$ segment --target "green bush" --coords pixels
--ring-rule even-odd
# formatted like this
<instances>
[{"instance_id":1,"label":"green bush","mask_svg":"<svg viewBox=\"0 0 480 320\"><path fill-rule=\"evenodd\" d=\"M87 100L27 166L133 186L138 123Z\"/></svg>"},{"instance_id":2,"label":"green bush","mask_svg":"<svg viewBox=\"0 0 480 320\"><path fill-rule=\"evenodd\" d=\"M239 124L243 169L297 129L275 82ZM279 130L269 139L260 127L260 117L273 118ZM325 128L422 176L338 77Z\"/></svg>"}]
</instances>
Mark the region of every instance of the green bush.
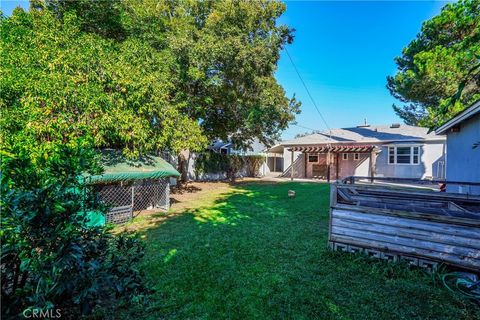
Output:
<instances>
[{"instance_id":1,"label":"green bush","mask_svg":"<svg viewBox=\"0 0 480 320\"><path fill-rule=\"evenodd\" d=\"M110 308L116 308L127 303L142 301L149 292L142 282L143 275L134 267L143 255L144 245L135 237L131 235L113 236L105 227L85 228L85 212L93 209L93 202L88 199L78 176L85 170L92 167L92 153L87 149L57 145L40 157L36 157L25 147L2 150L1 174L1 249L2 253L1 268L1 308L3 318L19 318L24 310L35 309L44 311L59 310L63 318L76 318L81 315L103 314L103 318Z\"/></svg>"},{"instance_id":2,"label":"green bush","mask_svg":"<svg viewBox=\"0 0 480 320\"><path fill-rule=\"evenodd\" d=\"M221 174L225 174L227 178L233 181L240 171L245 168L246 170L247 176L256 177L259 173L259 169L264 159L262 156L256 155L247 156L235 155L228 155L210 152L208 152L199 154L195 160L195 167L194 169L197 180L201 174L207 174L212 173Z\"/></svg>"},{"instance_id":3,"label":"green bush","mask_svg":"<svg viewBox=\"0 0 480 320\"><path fill-rule=\"evenodd\" d=\"M245 166L246 166L247 176L254 177L258 176L259 174L259 170L262 164L265 160L264 156L258 155L250 155L248 156L244 156Z\"/></svg>"},{"instance_id":4,"label":"green bush","mask_svg":"<svg viewBox=\"0 0 480 320\"><path fill-rule=\"evenodd\" d=\"M229 160L227 155L209 152L204 153L199 153L195 159L194 169L197 180L201 174L216 173L225 173L229 164L228 161Z\"/></svg>"},{"instance_id":5,"label":"green bush","mask_svg":"<svg viewBox=\"0 0 480 320\"><path fill-rule=\"evenodd\" d=\"M237 175L243 167L244 165L244 160L241 156L237 155L226 155L228 165L227 166L226 174L228 179L234 182Z\"/></svg>"}]
</instances>

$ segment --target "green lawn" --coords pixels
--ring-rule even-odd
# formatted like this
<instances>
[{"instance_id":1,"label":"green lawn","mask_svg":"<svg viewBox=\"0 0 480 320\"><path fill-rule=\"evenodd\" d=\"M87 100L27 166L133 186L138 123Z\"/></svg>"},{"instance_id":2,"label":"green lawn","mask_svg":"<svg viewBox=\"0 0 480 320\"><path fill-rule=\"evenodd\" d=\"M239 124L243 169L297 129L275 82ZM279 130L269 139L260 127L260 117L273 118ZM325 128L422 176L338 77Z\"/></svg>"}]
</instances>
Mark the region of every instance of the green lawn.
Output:
<instances>
[{"instance_id":1,"label":"green lawn","mask_svg":"<svg viewBox=\"0 0 480 320\"><path fill-rule=\"evenodd\" d=\"M451 294L421 271L377 261L372 261L360 256L331 252L326 249L327 238L329 185L314 183L246 183L215 192L191 202L189 209L163 220L152 223L153 216L138 219L136 227L148 243L144 268L150 282L156 291L147 307L142 309L129 308L127 317L155 319L161 318L184 319L419 319L480 319L479 308ZM296 190L297 196L293 200L286 197L289 189Z\"/></svg>"}]
</instances>

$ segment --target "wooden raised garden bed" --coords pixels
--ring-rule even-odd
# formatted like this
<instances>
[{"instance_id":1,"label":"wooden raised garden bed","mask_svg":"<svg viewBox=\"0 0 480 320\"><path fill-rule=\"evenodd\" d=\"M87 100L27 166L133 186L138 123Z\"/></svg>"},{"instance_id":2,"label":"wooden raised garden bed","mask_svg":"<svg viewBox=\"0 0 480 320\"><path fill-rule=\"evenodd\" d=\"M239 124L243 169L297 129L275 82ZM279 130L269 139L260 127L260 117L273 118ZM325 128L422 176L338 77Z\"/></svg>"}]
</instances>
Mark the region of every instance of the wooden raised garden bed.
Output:
<instances>
[{"instance_id":1,"label":"wooden raised garden bed","mask_svg":"<svg viewBox=\"0 0 480 320\"><path fill-rule=\"evenodd\" d=\"M447 193L430 190L360 183L356 183L350 179L350 183L342 182L332 184L331 196L329 232L329 245L332 249L353 252L363 252L370 256L396 261L403 259L414 265L435 269L440 262L460 268L479 272L480 268L480 196Z\"/></svg>"}]
</instances>

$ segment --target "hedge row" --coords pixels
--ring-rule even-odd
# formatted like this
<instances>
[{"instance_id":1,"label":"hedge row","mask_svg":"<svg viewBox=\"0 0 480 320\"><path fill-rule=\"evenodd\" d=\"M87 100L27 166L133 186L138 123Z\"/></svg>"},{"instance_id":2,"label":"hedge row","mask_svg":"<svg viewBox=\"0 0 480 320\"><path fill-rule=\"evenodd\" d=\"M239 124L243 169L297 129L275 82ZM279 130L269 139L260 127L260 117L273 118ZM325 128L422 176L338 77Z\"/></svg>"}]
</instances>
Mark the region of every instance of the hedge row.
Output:
<instances>
[{"instance_id":1,"label":"hedge row","mask_svg":"<svg viewBox=\"0 0 480 320\"><path fill-rule=\"evenodd\" d=\"M242 169L246 169L246 175L253 177L258 176L260 167L265 158L260 155L250 155L246 156L242 155L228 155L209 152L199 154L195 160L194 170L197 178L202 174L226 174L227 178L233 181L235 178Z\"/></svg>"}]
</instances>

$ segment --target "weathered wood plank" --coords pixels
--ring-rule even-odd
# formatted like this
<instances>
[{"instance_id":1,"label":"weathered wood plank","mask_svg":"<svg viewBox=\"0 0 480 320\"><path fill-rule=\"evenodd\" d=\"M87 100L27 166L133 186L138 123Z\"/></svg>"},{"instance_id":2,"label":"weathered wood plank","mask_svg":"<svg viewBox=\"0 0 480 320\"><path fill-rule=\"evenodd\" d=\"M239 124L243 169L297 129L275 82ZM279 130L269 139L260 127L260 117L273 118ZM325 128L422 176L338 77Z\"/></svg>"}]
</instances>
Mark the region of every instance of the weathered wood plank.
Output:
<instances>
[{"instance_id":1,"label":"weathered wood plank","mask_svg":"<svg viewBox=\"0 0 480 320\"><path fill-rule=\"evenodd\" d=\"M427 250L413 248L396 244L384 243L380 241L374 241L361 239L353 237L337 235L332 234L331 241L349 244L365 248L373 248L389 252L394 252L418 257L431 259L437 261L449 263L461 267L467 268L471 270L478 270L480 267L480 260L467 257L461 257L445 253L438 253Z\"/></svg>"},{"instance_id":2,"label":"weathered wood plank","mask_svg":"<svg viewBox=\"0 0 480 320\"><path fill-rule=\"evenodd\" d=\"M338 187L340 189L354 189L361 194L363 193L365 194L367 193L372 195L391 196L407 197L412 199L416 198L423 199L427 201L431 200L433 201L437 200L448 201L446 200L455 201L467 201L475 203L480 203L480 196L476 195L439 192L429 190L415 189L407 189L399 187L392 187L384 185L343 185L339 184Z\"/></svg>"},{"instance_id":3,"label":"weathered wood plank","mask_svg":"<svg viewBox=\"0 0 480 320\"><path fill-rule=\"evenodd\" d=\"M418 189L404 188L400 186L391 186L344 184L336 184L331 196L339 200L331 203L329 227L329 241L336 244L347 246L349 253L353 247L376 250L388 255L410 257L419 261L435 261L448 263L460 267L472 270L480 270L480 196L453 194Z\"/></svg>"},{"instance_id":4,"label":"weathered wood plank","mask_svg":"<svg viewBox=\"0 0 480 320\"><path fill-rule=\"evenodd\" d=\"M437 222L447 223L455 225L466 226L473 226L480 227L480 219L471 219L455 217L437 215L433 214L421 213L387 209L365 207L359 206L355 206L344 204L338 203L335 208L347 211L366 213L372 213L380 215L391 216L403 217L411 219L422 220Z\"/></svg>"},{"instance_id":5,"label":"weathered wood plank","mask_svg":"<svg viewBox=\"0 0 480 320\"><path fill-rule=\"evenodd\" d=\"M381 242L387 245L392 244L400 245L416 249L428 250L432 252L441 253L447 253L461 257L468 257L473 259L477 259L480 264L480 250L475 249L437 243L432 241L426 241L421 239L404 237L395 235L389 235L377 232L363 231L355 230L347 228L339 227L332 225L332 236L347 236L361 239Z\"/></svg>"},{"instance_id":6,"label":"weathered wood plank","mask_svg":"<svg viewBox=\"0 0 480 320\"><path fill-rule=\"evenodd\" d=\"M408 218L385 215L374 213L360 213L343 209L334 208L332 212L332 218L335 219L335 218L349 220L353 222L365 222L373 225L377 224L383 226L391 226L414 229L433 232L455 236L459 236L480 241L480 228L474 226L470 227L466 227L452 224L448 224L434 221L427 221Z\"/></svg>"},{"instance_id":7,"label":"weathered wood plank","mask_svg":"<svg viewBox=\"0 0 480 320\"><path fill-rule=\"evenodd\" d=\"M334 218L331 224L335 227L338 227L355 230L362 231L362 230L367 231L400 236L402 237L413 238L426 241L430 241L446 245L451 245L480 250L480 240L454 235L411 228L400 227L391 225L387 225L373 224L360 221L356 221Z\"/></svg>"}]
</instances>

